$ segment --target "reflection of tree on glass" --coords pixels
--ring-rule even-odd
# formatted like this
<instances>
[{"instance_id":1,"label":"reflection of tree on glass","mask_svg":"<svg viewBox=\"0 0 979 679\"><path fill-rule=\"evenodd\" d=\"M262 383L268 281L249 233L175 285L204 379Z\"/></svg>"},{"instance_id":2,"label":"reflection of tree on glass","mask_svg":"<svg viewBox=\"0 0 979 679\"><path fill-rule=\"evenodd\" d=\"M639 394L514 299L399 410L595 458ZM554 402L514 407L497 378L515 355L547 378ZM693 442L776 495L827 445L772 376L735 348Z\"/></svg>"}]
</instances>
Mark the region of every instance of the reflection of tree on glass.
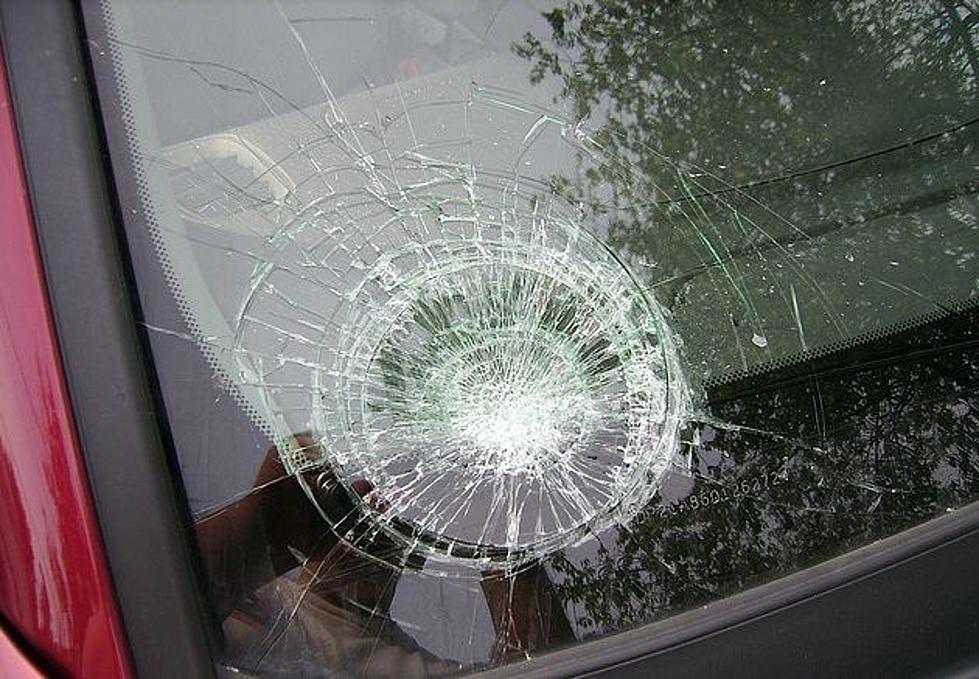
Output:
<instances>
[{"instance_id":1,"label":"reflection of tree on glass","mask_svg":"<svg viewBox=\"0 0 979 679\"><path fill-rule=\"evenodd\" d=\"M979 451L974 434L979 426L977 334L979 313L973 309L917 329L798 368L747 379L712 392L712 412L722 421L740 424L704 428L692 453L692 474L665 482L661 508L653 508L598 549L597 556L582 560L569 553L555 558L560 590L582 630L600 630L634 624L713 600L869 542L963 504L979 494Z\"/></svg>"},{"instance_id":2,"label":"reflection of tree on glass","mask_svg":"<svg viewBox=\"0 0 979 679\"><path fill-rule=\"evenodd\" d=\"M662 300L668 301L697 370L702 361L714 375L829 343L924 313L974 294L976 282L969 268L976 251L974 195L979 189L975 166L977 103L976 43L973 33L954 29L979 14L939 3L791 3L774 9L767 3L608 3L571 2L545 13L552 32L549 36L528 34L514 49L532 63L531 82L557 78L577 117L600 126L593 135L600 164L552 179L553 187L610 222L610 244L637 264ZM706 324L726 331L723 343L698 331Z\"/></svg>"},{"instance_id":3,"label":"reflection of tree on glass","mask_svg":"<svg viewBox=\"0 0 979 679\"><path fill-rule=\"evenodd\" d=\"M671 310L695 372L705 371L708 386L724 381L722 375L763 362L752 355L777 348L770 358L827 345L924 313L946 313L977 292L972 266L976 251L976 42L965 26L976 23L977 10L950 3L884 3L771 6L761 3L648 4L610 1L598 3L570 2L545 13L551 35L528 34L513 49L532 63L531 82L557 77L576 117L599 126L591 135L598 166L551 178L552 188L609 222L612 247L626 255ZM585 634L648 620L729 594L783 571L797 569L961 503L977 493L973 352L920 362L905 362L899 354L920 345L953 347L976 316L966 315L896 343L890 367L849 376L815 376L843 365L864 365L875 352L836 354L781 383L777 374L745 381L745 390L778 384L731 398L732 388L711 388L699 444L691 447L692 479L682 474L664 483L662 508L650 510L584 560L569 552L554 559L565 578L560 587Z\"/></svg>"}]
</instances>

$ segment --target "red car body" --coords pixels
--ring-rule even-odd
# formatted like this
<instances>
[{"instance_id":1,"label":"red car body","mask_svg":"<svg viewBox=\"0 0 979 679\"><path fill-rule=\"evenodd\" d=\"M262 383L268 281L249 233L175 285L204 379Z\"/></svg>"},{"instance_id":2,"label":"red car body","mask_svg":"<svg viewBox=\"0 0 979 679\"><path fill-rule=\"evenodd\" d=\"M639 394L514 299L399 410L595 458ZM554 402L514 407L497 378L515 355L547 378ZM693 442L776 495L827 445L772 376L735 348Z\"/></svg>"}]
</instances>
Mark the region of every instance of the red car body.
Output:
<instances>
[{"instance_id":1,"label":"red car body","mask_svg":"<svg viewBox=\"0 0 979 679\"><path fill-rule=\"evenodd\" d=\"M68 397L41 264L3 59L0 53L0 511L5 529L0 533L0 613L8 628L0 637L0 675L5 677L36 676L48 673L111 678L132 676L132 665L113 590Z\"/></svg>"}]
</instances>

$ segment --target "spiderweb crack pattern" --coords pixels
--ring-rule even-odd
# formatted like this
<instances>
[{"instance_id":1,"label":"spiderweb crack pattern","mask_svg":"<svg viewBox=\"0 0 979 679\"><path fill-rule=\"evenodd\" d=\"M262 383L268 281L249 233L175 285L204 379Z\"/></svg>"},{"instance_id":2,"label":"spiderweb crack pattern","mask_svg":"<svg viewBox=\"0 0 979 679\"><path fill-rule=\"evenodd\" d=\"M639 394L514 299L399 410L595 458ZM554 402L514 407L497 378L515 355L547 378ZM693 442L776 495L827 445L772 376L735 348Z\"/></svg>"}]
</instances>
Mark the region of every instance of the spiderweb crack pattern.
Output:
<instances>
[{"instance_id":1,"label":"spiderweb crack pattern","mask_svg":"<svg viewBox=\"0 0 979 679\"><path fill-rule=\"evenodd\" d=\"M406 551L423 551L432 560L520 562L579 541L590 533L624 521L652 499L660 477L675 457L679 430L690 402L666 315L609 249L580 223L581 212L508 166L494 167L471 159L473 99L456 102L467 132L453 144L420 142L407 108L399 118L378 116L378 136L353 133L334 107L326 119L333 143L318 146L309 164L320 169L329 161L331 190L294 209L296 216L272 235L278 258L257 264L235 328L233 352L240 374L257 386L271 412L281 412L288 385L265 379L289 361L306 373L297 390L308 397L312 430L320 434L326 460L286 453L286 468L297 475L325 464L356 499L351 484L359 478L371 482L384 510L360 502L364 523L398 541ZM524 138L528 144L545 124L570 137L577 131L555 118L541 118ZM323 157L325 149L347 158L347 165ZM394 149L391 139L412 139L409 149ZM294 429L289 423L276 434L289 437ZM397 124L409 134L391 134Z\"/></svg>"}]
</instances>

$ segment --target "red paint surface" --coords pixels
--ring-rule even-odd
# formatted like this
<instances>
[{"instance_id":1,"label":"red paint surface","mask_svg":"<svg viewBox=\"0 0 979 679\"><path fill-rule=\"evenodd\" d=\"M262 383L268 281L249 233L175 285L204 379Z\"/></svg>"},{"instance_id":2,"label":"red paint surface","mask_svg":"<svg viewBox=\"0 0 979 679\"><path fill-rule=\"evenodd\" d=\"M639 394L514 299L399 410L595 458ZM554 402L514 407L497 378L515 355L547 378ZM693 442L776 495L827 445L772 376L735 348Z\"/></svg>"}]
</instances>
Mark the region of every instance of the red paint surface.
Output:
<instances>
[{"instance_id":1,"label":"red paint surface","mask_svg":"<svg viewBox=\"0 0 979 679\"><path fill-rule=\"evenodd\" d=\"M132 667L105 557L65 385L32 220L3 58L0 52L0 613L16 630L39 661L71 676L109 678L133 676Z\"/></svg>"}]
</instances>

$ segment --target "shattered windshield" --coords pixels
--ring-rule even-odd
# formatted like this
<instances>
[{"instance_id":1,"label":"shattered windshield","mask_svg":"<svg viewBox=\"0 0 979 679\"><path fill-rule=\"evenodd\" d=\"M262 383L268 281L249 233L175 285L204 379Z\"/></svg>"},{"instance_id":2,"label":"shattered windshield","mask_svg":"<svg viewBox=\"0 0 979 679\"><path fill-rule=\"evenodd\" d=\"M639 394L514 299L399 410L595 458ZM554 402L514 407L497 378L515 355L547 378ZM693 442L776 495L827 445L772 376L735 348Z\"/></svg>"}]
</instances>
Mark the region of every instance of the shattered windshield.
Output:
<instances>
[{"instance_id":1,"label":"shattered windshield","mask_svg":"<svg viewBox=\"0 0 979 679\"><path fill-rule=\"evenodd\" d=\"M826 560L979 498L977 319L979 8L965 2L726 3L391 1L196 3L106 0L84 7L88 40L139 300L220 636L220 662L262 676L427 676L478 671L665 618Z\"/></svg>"}]
</instances>

